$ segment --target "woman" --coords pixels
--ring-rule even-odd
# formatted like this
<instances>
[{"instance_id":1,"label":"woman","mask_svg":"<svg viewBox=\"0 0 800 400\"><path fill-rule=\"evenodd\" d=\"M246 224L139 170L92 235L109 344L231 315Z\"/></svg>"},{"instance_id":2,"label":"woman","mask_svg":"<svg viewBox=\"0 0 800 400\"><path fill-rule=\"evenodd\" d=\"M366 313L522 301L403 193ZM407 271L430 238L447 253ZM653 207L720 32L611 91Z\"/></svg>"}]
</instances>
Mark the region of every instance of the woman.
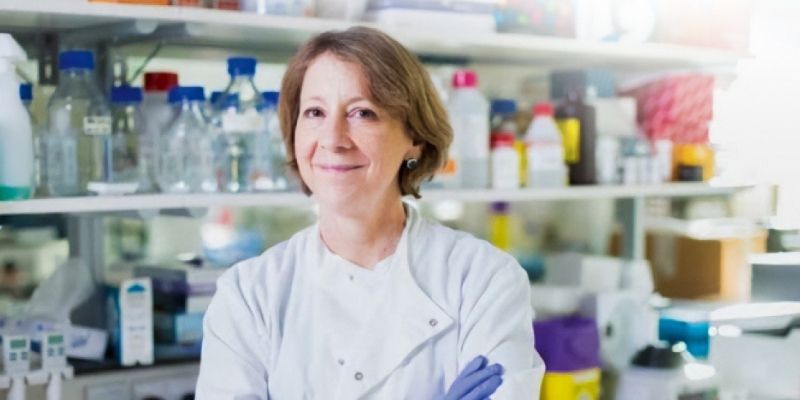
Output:
<instances>
[{"instance_id":1,"label":"woman","mask_svg":"<svg viewBox=\"0 0 800 400\"><path fill-rule=\"evenodd\" d=\"M527 276L512 257L471 236L425 220L400 199L405 195L419 196L419 185L443 166L453 136L447 117L427 74L415 56L385 34L369 28L353 28L346 31L323 33L311 39L290 62L282 84L279 114L291 170L299 176L303 189L319 203L319 222L265 252L230 269L219 280L216 294L205 316L203 350L197 393L199 399L474 399L537 399L544 367L534 348Z\"/></svg>"}]
</instances>

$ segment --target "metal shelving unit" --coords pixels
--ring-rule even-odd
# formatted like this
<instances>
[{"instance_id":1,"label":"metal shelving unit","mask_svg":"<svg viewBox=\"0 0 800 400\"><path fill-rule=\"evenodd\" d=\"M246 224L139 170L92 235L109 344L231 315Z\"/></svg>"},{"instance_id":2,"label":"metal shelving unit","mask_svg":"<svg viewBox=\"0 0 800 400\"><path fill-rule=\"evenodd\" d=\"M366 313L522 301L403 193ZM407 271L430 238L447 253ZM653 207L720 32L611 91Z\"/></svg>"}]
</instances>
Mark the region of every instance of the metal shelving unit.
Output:
<instances>
[{"instance_id":1,"label":"metal shelving unit","mask_svg":"<svg viewBox=\"0 0 800 400\"><path fill-rule=\"evenodd\" d=\"M159 194L116 196L104 196L36 199L20 201L0 202L0 215L59 213L73 214L126 212L130 211L198 209L212 207L294 207L311 205L313 201L302 193L289 193L215 194ZM548 189L490 190L441 190L437 189L423 190L421 202L453 201L468 202L496 202L501 201L516 202L606 199L626 199L656 197L684 197L729 195L745 187L714 186L703 183L668 183L659 185L607 186L582 186Z\"/></svg>"},{"instance_id":2,"label":"metal shelving unit","mask_svg":"<svg viewBox=\"0 0 800 400\"><path fill-rule=\"evenodd\" d=\"M597 66L629 70L646 69L685 68L730 64L748 55L732 51L654 43L637 44L584 42L572 39L515 34L470 32L448 32L400 29L366 23L322 19L259 15L250 13L180 7L148 6L101 3L90 3L84 0L40 0L29 2L13 0L0 0L0 28L22 33L46 31L63 35L67 41L96 40L100 38L121 43L151 39L168 39L172 42L260 48L275 50L294 49L318 31L345 29L354 25L372 26L391 34L417 54L460 59L466 62L480 62L514 64L533 64L552 67L579 66ZM90 28L94 34L83 35ZM97 35L98 29L102 29L103 35Z\"/></svg>"}]
</instances>

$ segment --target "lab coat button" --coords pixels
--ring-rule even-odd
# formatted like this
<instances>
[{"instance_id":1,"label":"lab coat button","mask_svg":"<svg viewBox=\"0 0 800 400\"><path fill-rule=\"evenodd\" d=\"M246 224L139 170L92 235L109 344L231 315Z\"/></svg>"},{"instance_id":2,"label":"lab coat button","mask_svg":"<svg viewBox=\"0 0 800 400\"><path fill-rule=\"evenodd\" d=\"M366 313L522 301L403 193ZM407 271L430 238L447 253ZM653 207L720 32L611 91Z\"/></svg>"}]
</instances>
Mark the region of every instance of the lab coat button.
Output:
<instances>
[{"instance_id":1,"label":"lab coat button","mask_svg":"<svg viewBox=\"0 0 800 400\"><path fill-rule=\"evenodd\" d=\"M429 320L429 325L432 327L436 327L438 324L438 320L433 318Z\"/></svg>"},{"instance_id":2,"label":"lab coat button","mask_svg":"<svg viewBox=\"0 0 800 400\"><path fill-rule=\"evenodd\" d=\"M361 381L363 378L363 374L360 372L356 372L354 377L357 381Z\"/></svg>"},{"instance_id":3,"label":"lab coat button","mask_svg":"<svg viewBox=\"0 0 800 400\"><path fill-rule=\"evenodd\" d=\"M338 359L337 361L340 366L343 366L345 362L343 359Z\"/></svg>"}]
</instances>

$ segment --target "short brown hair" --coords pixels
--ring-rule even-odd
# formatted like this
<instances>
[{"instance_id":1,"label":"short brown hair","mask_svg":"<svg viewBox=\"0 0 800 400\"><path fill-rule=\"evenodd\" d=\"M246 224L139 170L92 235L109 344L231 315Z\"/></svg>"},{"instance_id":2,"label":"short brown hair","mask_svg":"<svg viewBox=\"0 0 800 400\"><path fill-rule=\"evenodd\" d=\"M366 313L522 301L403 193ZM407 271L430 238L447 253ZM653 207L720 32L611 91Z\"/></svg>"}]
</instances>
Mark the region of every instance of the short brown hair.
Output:
<instances>
[{"instance_id":1,"label":"short brown hair","mask_svg":"<svg viewBox=\"0 0 800 400\"><path fill-rule=\"evenodd\" d=\"M446 112L431 81L429 76L417 57L388 35L372 28L354 27L343 31L334 31L318 34L302 46L290 61L282 82L279 104L279 118L290 171L300 179L303 191L307 194L312 193L300 176L294 148L295 131L300 110L300 96L305 73L312 62L321 55L329 52L343 60L360 66L367 80L370 99L390 115L403 123L407 134L415 145L422 145L422 151L416 169L409 170L403 166L399 167L398 183L402 195L412 195L419 199L419 187L423 180L430 180L437 171L444 166L447 160L447 150L452 141L453 135Z\"/></svg>"}]
</instances>

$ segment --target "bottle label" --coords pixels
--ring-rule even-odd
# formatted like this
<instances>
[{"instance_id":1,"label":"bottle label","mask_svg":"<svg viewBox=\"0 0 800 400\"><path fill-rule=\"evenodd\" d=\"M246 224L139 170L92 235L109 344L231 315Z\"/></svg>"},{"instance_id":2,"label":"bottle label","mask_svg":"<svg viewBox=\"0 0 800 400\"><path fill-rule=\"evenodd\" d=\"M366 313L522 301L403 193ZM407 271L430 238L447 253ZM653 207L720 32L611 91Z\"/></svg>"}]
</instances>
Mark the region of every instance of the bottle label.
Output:
<instances>
[{"instance_id":1,"label":"bottle label","mask_svg":"<svg viewBox=\"0 0 800 400\"><path fill-rule=\"evenodd\" d=\"M567 118L563 119L560 119L556 122L561 133L564 147L564 159L567 164L576 164L580 162L580 133L581 129L580 120L576 118Z\"/></svg>"},{"instance_id":2,"label":"bottle label","mask_svg":"<svg viewBox=\"0 0 800 400\"><path fill-rule=\"evenodd\" d=\"M86 135L93 136L110 135L112 130L112 121L111 117L107 116L86 116L83 120L83 133Z\"/></svg>"}]
</instances>

